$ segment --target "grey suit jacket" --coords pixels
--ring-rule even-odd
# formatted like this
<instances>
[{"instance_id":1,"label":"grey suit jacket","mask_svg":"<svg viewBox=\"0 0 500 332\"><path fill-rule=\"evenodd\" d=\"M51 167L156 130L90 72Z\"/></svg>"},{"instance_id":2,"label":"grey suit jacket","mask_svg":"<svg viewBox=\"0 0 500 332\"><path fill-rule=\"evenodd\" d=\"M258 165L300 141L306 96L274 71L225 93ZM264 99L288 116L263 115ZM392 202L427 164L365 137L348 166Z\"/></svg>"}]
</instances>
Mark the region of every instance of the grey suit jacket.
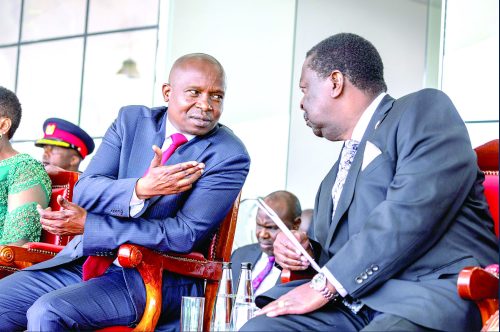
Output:
<instances>
[{"instance_id":1,"label":"grey suit jacket","mask_svg":"<svg viewBox=\"0 0 500 332\"><path fill-rule=\"evenodd\" d=\"M389 96L385 97L377 109L359 147L346 180L335 215L333 217L331 192L339 162L334 165L321 184L315 201L313 238L323 247L319 260L320 266L326 266L350 294L375 310L400 316L421 325L440 330L472 330L480 328L480 316L474 304L459 298L456 289L457 274L465 266L490 264L498 261L498 243L493 231L493 223L484 197L482 183L484 177L477 167L475 154L471 146L466 127L449 98L442 91L426 89L395 100ZM361 170L367 141L381 153ZM287 291L286 287L276 288L265 295L275 298Z\"/></svg>"}]
</instances>

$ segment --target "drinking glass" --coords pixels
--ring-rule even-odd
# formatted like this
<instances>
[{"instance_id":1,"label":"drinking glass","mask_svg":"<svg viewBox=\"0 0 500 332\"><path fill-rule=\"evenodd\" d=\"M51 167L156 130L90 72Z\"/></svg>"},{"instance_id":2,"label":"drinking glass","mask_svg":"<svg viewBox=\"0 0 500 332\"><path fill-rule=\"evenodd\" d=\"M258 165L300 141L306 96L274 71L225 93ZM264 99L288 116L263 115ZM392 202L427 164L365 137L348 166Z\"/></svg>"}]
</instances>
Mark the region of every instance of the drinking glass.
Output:
<instances>
[{"instance_id":1,"label":"drinking glass","mask_svg":"<svg viewBox=\"0 0 500 332\"><path fill-rule=\"evenodd\" d=\"M232 331L238 331L249 319L254 318L256 311L260 309L252 302L245 303L236 303L233 309L232 313L230 329Z\"/></svg>"},{"instance_id":2,"label":"drinking glass","mask_svg":"<svg viewBox=\"0 0 500 332\"><path fill-rule=\"evenodd\" d=\"M181 326L181 331L185 332L198 331L202 332L203 324L205 297L195 297L183 296L181 303L181 316L180 320Z\"/></svg>"}]
</instances>

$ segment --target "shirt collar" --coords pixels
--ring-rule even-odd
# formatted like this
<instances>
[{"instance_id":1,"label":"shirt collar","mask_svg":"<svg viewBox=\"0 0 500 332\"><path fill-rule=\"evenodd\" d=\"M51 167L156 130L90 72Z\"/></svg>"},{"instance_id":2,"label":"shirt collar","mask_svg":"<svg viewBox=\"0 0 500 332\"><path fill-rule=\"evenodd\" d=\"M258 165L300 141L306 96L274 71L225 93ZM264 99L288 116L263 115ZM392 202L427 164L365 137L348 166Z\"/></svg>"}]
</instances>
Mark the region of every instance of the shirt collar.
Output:
<instances>
[{"instance_id":1,"label":"shirt collar","mask_svg":"<svg viewBox=\"0 0 500 332\"><path fill-rule=\"evenodd\" d=\"M375 111L379 105L386 93L381 93L376 97L363 113L356 125L354 129L352 134L351 139L360 142L363 137L366 130L370 121L373 116Z\"/></svg>"},{"instance_id":2,"label":"shirt collar","mask_svg":"<svg viewBox=\"0 0 500 332\"><path fill-rule=\"evenodd\" d=\"M196 137L195 135L188 134L180 131L170 122L168 116L168 112L167 115L166 120L165 139L169 139L172 134L179 133L183 134L186 138L189 141Z\"/></svg>"}]
</instances>

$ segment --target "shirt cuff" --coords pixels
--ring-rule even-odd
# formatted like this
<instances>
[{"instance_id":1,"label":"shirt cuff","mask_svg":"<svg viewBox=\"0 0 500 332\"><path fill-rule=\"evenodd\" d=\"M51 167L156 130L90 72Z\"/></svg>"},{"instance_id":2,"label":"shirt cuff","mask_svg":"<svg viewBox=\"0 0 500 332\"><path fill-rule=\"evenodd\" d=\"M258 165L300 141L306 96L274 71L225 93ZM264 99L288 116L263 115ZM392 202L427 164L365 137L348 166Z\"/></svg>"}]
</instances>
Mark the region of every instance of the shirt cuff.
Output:
<instances>
[{"instance_id":1,"label":"shirt cuff","mask_svg":"<svg viewBox=\"0 0 500 332\"><path fill-rule=\"evenodd\" d=\"M331 273L326 267L321 268L321 272L325 275L327 279L335 288L338 293L343 297L345 297L348 293L346 289L340 283Z\"/></svg>"},{"instance_id":2,"label":"shirt cuff","mask_svg":"<svg viewBox=\"0 0 500 332\"><path fill-rule=\"evenodd\" d=\"M135 187L130 201L130 215L131 217L135 217L142 209L144 205L145 200L141 199L138 198L136 194Z\"/></svg>"}]
</instances>

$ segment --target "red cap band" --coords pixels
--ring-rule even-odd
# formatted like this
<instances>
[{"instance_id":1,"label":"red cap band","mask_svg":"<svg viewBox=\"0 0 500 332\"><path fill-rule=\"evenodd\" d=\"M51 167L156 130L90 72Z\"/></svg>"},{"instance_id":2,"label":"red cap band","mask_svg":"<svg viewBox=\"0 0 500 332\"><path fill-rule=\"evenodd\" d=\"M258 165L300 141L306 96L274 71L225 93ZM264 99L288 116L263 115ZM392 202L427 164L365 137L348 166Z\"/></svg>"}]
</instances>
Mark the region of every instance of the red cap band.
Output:
<instances>
[{"instance_id":1,"label":"red cap band","mask_svg":"<svg viewBox=\"0 0 500 332\"><path fill-rule=\"evenodd\" d=\"M88 154L88 150L86 146L82 140L76 136L66 131L62 130L57 127L54 123L55 127L53 133L50 135L44 134L44 138L47 139L53 139L62 140L75 146L78 148L78 152L81 154L82 158L85 158Z\"/></svg>"}]
</instances>

